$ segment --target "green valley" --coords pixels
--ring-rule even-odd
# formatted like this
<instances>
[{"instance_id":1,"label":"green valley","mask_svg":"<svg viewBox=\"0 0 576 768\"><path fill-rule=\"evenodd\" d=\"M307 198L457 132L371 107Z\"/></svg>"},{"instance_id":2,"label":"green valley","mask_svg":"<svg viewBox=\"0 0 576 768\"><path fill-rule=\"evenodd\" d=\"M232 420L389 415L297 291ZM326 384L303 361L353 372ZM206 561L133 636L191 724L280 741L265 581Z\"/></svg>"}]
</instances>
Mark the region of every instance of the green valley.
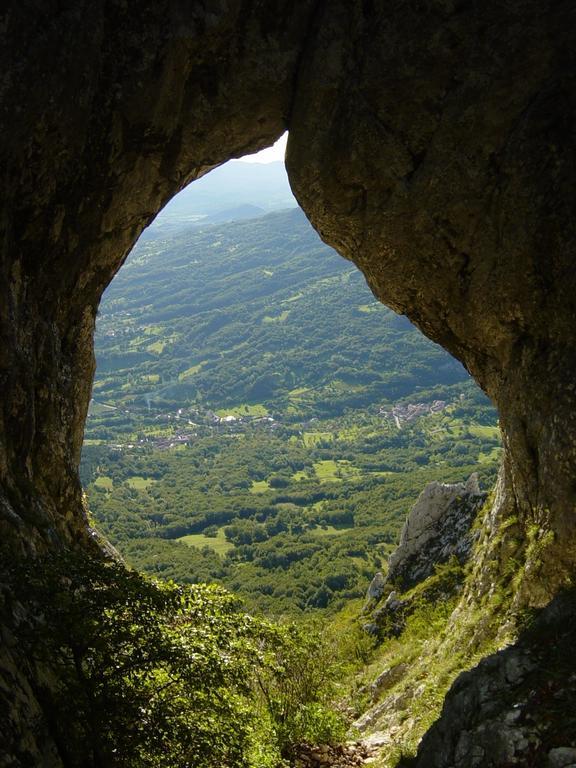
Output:
<instances>
[{"instance_id":1,"label":"green valley","mask_svg":"<svg viewBox=\"0 0 576 768\"><path fill-rule=\"evenodd\" d=\"M184 231L170 237L148 237L138 244L106 294L100 309L96 339L98 367L83 453L82 474L95 524L134 567L160 578L191 583L215 580L243 596L251 608L275 615L340 609L348 599L362 596L374 572L382 567L395 543L405 515L427 481L460 481L476 470L486 486L494 477L500 448L494 410L457 362L412 326L373 299L360 273L321 242L298 208L255 219Z\"/></svg>"}]
</instances>

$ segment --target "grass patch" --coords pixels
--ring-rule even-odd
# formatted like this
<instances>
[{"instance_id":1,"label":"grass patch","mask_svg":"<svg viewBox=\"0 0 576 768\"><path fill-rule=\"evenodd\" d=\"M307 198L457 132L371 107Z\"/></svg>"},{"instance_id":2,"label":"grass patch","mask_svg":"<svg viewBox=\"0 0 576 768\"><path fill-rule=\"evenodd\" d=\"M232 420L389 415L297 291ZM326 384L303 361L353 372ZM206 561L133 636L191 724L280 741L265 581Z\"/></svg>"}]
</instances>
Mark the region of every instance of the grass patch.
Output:
<instances>
[{"instance_id":1,"label":"grass patch","mask_svg":"<svg viewBox=\"0 0 576 768\"><path fill-rule=\"evenodd\" d=\"M338 392L360 392L365 391L366 387L360 384L353 384L345 382L341 380L335 379L332 383L327 389Z\"/></svg>"},{"instance_id":2,"label":"grass patch","mask_svg":"<svg viewBox=\"0 0 576 768\"><path fill-rule=\"evenodd\" d=\"M174 434L174 428L170 426L166 427L162 426L147 426L142 430L146 436L153 437L172 437Z\"/></svg>"},{"instance_id":3,"label":"grass patch","mask_svg":"<svg viewBox=\"0 0 576 768\"><path fill-rule=\"evenodd\" d=\"M177 541L193 547L202 548L207 546L214 550L219 555L223 556L235 546L225 538L224 529L222 528L218 530L216 537L208 537L203 534L191 534L178 538Z\"/></svg>"},{"instance_id":4,"label":"grass patch","mask_svg":"<svg viewBox=\"0 0 576 768\"><path fill-rule=\"evenodd\" d=\"M202 368L206 361L201 361L201 362L181 372L178 376L179 381L185 380L187 378L199 372Z\"/></svg>"},{"instance_id":5,"label":"grass patch","mask_svg":"<svg viewBox=\"0 0 576 768\"><path fill-rule=\"evenodd\" d=\"M321 442L326 441L331 442L333 439L333 432L308 432L304 432L302 437L305 447L309 448L315 446Z\"/></svg>"},{"instance_id":6,"label":"grass patch","mask_svg":"<svg viewBox=\"0 0 576 768\"><path fill-rule=\"evenodd\" d=\"M145 490L152 485L158 481L153 478L146 477L140 476L134 476L126 479L126 484L131 488L138 490Z\"/></svg>"},{"instance_id":7,"label":"grass patch","mask_svg":"<svg viewBox=\"0 0 576 768\"><path fill-rule=\"evenodd\" d=\"M288 394L288 399L298 399L307 393L311 391L309 387L302 387L291 390Z\"/></svg>"},{"instance_id":8,"label":"grass patch","mask_svg":"<svg viewBox=\"0 0 576 768\"><path fill-rule=\"evenodd\" d=\"M104 488L105 490L112 491L114 486L112 478L105 476L100 476L94 481L94 485L100 488Z\"/></svg>"},{"instance_id":9,"label":"grass patch","mask_svg":"<svg viewBox=\"0 0 576 768\"><path fill-rule=\"evenodd\" d=\"M348 479L357 477L361 474L360 470L348 461L343 460L339 461L329 460L323 460L314 463L314 468L316 475L320 482L340 482L344 479Z\"/></svg>"},{"instance_id":10,"label":"grass patch","mask_svg":"<svg viewBox=\"0 0 576 768\"><path fill-rule=\"evenodd\" d=\"M343 480L341 476L342 472L335 460L323 460L314 463L314 468L316 475L320 482L340 482Z\"/></svg>"},{"instance_id":11,"label":"grass patch","mask_svg":"<svg viewBox=\"0 0 576 768\"><path fill-rule=\"evenodd\" d=\"M264 480L259 481L252 481L252 486L251 484L250 492L254 494L260 494L265 492L269 490L270 488L268 481Z\"/></svg>"},{"instance_id":12,"label":"grass patch","mask_svg":"<svg viewBox=\"0 0 576 768\"><path fill-rule=\"evenodd\" d=\"M494 447L492 450L486 453L484 452L479 453L478 458L478 463L485 464L495 462L500 459L501 451L502 449L499 447Z\"/></svg>"},{"instance_id":13,"label":"grass patch","mask_svg":"<svg viewBox=\"0 0 576 768\"><path fill-rule=\"evenodd\" d=\"M267 315L263 317L262 322L266 324L280 322L280 323L285 322L288 317L290 313L290 310L285 310L277 316L271 316Z\"/></svg>"},{"instance_id":14,"label":"grass patch","mask_svg":"<svg viewBox=\"0 0 576 768\"><path fill-rule=\"evenodd\" d=\"M483 425L475 424L469 426L469 432L475 436L487 439L493 439L500 440L500 429L496 426L489 426Z\"/></svg>"},{"instance_id":15,"label":"grass patch","mask_svg":"<svg viewBox=\"0 0 576 768\"><path fill-rule=\"evenodd\" d=\"M300 292L282 301L281 303L290 303L298 300L303 297L304 294Z\"/></svg>"},{"instance_id":16,"label":"grass patch","mask_svg":"<svg viewBox=\"0 0 576 768\"><path fill-rule=\"evenodd\" d=\"M147 351L156 354L161 354L168 343L165 341L157 341L147 347Z\"/></svg>"}]
</instances>

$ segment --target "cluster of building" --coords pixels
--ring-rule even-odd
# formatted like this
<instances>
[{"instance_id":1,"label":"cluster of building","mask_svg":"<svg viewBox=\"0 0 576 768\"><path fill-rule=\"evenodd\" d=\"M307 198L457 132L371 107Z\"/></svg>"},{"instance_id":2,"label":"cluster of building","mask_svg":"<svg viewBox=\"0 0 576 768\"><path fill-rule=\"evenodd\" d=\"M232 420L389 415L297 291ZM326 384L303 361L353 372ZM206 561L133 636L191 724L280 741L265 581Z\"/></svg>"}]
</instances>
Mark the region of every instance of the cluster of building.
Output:
<instances>
[{"instance_id":1,"label":"cluster of building","mask_svg":"<svg viewBox=\"0 0 576 768\"><path fill-rule=\"evenodd\" d=\"M387 410L383 408L379 409L379 414L383 417L394 421L399 430L402 424L413 420L422 416L443 411L449 405L445 400L435 400L430 403L403 403L393 406L391 410Z\"/></svg>"}]
</instances>

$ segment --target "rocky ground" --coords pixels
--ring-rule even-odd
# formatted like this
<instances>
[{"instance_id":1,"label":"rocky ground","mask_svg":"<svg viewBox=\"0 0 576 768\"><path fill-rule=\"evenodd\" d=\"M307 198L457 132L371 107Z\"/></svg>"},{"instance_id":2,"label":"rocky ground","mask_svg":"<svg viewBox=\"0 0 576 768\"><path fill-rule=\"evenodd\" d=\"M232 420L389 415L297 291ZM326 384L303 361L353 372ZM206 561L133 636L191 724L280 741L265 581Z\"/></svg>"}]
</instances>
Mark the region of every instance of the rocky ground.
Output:
<instances>
[{"instance_id":1,"label":"rocky ground","mask_svg":"<svg viewBox=\"0 0 576 768\"><path fill-rule=\"evenodd\" d=\"M349 741L344 744L332 746L328 745L321 745L315 746L303 744L298 748L297 753L291 764L291 768L320 768L324 767L337 768L352 768L356 766L370 765L376 762L377 757L382 747L388 741L379 737L377 733L366 739L355 741Z\"/></svg>"}]
</instances>

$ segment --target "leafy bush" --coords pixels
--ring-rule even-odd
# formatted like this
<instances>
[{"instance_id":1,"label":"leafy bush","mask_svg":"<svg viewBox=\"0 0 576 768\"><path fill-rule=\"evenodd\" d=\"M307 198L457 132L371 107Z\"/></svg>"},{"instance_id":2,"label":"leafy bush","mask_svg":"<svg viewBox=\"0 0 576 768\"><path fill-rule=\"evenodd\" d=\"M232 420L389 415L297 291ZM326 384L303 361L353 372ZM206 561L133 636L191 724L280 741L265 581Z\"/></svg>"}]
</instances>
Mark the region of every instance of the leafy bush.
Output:
<instances>
[{"instance_id":1,"label":"leafy bush","mask_svg":"<svg viewBox=\"0 0 576 768\"><path fill-rule=\"evenodd\" d=\"M32 608L36 617L19 632L37 668L50 668L50 677L38 689L45 711L50 711L54 736L66 765L159 766L208 768L245 765L253 717L248 698L249 688L246 672L257 659L257 641L265 627L239 611L238 600L221 588L202 584L184 589L173 584L159 586L115 563L69 554L52 558L18 576L20 598Z\"/></svg>"},{"instance_id":2,"label":"leafy bush","mask_svg":"<svg viewBox=\"0 0 576 768\"><path fill-rule=\"evenodd\" d=\"M278 626L242 613L240 601L221 587L210 585L178 586L172 583L160 585L116 563L76 553L66 553L12 568L8 575L15 599L24 607L14 632L30 663L30 681L44 711L63 762L71 768L102 766L129 768L259 768L271 765L297 741L331 740L343 730L339 719L331 713L329 702L334 671L323 645L309 630Z\"/></svg>"},{"instance_id":3,"label":"leafy bush","mask_svg":"<svg viewBox=\"0 0 576 768\"><path fill-rule=\"evenodd\" d=\"M268 718L283 757L289 757L295 745L302 742L321 743L334 743L345 736L344 718L331 707L335 691L335 683L340 673L333 644L313 625L290 625L276 626L273 641L265 648L264 665L256 670L255 679L262 714Z\"/></svg>"}]
</instances>

